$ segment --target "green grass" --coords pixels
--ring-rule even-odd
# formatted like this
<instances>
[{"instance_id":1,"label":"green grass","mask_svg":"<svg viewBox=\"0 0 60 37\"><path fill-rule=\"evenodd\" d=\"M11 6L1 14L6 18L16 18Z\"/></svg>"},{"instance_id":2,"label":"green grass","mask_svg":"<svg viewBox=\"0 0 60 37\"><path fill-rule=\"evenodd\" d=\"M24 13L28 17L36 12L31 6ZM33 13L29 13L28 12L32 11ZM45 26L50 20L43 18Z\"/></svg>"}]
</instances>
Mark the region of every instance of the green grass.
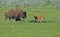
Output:
<instances>
[{"instance_id":1,"label":"green grass","mask_svg":"<svg viewBox=\"0 0 60 37\"><path fill-rule=\"evenodd\" d=\"M21 19L24 21L19 21L17 22L13 20L12 21L6 20L4 18L5 9L3 8L1 9L0 10L0 37L60 37L60 9L52 9L46 8L48 9L44 8L46 9L40 9L36 8L38 9L26 8L22 8L27 11L27 18L25 19ZM39 14L45 17L45 21L46 21L48 22L41 23L29 22L30 21L34 20L33 16L36 14Z\"/></svg>"}]
</instances>

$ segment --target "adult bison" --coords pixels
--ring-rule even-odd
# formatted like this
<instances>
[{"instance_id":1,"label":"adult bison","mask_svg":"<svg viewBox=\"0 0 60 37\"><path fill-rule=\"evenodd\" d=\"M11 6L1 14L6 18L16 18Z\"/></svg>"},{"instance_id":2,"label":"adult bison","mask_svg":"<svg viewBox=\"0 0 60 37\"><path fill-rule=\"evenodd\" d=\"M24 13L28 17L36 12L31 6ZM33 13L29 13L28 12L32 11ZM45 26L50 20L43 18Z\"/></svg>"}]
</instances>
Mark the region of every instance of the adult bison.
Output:
<instances>
[{"instance_id":1,"label":"adult bison","mask_svg":"<svg viewBox=\"0 0 60 37\"><path fill-rule=\"evenodd\" d=\"M10 9L12 10L8 10L5 14L5 19L7 20L9 17L9 20L14 19L17 21L22 19L20 18L26 18L26 11L24 11L20 9Z\"/></svg>"}]
</instances>

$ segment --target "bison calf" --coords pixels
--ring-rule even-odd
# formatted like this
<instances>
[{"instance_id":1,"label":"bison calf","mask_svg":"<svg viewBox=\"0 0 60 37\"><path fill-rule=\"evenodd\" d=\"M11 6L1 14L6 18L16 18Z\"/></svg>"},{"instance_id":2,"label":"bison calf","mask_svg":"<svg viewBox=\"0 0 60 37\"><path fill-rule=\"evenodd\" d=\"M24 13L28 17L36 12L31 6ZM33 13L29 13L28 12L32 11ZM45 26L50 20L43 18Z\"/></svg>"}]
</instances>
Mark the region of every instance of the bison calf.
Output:
<instances>
[{"instance_id":1,"label":"bison calf","mask_svg":"<svg viewBox=\"0 0 60 37\"><path fill-rule=\"evenodd\" d=\"M42 22L44 18L43 16L34 16L35 21L40 22Z\"/></svg>"}]
</instances>

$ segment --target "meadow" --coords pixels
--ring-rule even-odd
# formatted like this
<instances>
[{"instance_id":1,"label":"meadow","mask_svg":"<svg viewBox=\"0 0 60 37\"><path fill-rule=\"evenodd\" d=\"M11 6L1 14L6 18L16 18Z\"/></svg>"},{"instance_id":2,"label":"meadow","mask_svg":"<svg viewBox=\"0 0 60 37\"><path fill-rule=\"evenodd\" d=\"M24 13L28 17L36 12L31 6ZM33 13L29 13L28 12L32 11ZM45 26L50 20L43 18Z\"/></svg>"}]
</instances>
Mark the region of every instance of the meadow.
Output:
<instances>
[{"instance_id":1,"label":"meadow","mask_svg":"<svg viewBox=\"0 0 60 37\"><path fill-rule=\"evenodd\" d=\"M42 9L38 8L33 9L35 8L23 8L21 9L26 10L27 14L27 18L26 19L22 19L22 21L17 21L13 20L9 21L11 20L5 20L5 15L4 17L5 9L6 8L0 8L0 37L60 37L60 9L54 8L53 9L49 8L40 8ZM42 23L34 22L33 23L34 17L33 16L37 14L37 15L41 15L45 17L44 21L47 21ZM8 9L8 8L7 7L7 9ZM32 21L32 22L31 23L31 21Z\"/></svg>"}]
</instances>

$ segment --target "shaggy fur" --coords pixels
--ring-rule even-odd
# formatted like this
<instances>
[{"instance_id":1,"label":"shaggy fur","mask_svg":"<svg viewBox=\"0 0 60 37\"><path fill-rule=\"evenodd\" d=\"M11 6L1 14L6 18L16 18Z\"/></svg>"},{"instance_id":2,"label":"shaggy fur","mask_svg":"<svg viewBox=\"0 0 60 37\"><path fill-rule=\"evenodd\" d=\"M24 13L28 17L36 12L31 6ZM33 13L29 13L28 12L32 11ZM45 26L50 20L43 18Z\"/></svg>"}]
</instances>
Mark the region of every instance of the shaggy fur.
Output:
<instances>
[{"instance_id":1,"label":"shaggy fur","mask_svg":"<svg viewBox=\"0 0 60 37\"><path fill-rule=\"evenodd\" d=\"M21 19L19 18L23 18L24 15L24 18L26 14L21 14L24 13L20 8L20 10L18 9L12 9L8 11L5 13L5 19L7 20L9 17L9 20L14 19L17 21ZM22 17L22 15L23 15L23 16Z\"/></svg>"}]
</instances>

